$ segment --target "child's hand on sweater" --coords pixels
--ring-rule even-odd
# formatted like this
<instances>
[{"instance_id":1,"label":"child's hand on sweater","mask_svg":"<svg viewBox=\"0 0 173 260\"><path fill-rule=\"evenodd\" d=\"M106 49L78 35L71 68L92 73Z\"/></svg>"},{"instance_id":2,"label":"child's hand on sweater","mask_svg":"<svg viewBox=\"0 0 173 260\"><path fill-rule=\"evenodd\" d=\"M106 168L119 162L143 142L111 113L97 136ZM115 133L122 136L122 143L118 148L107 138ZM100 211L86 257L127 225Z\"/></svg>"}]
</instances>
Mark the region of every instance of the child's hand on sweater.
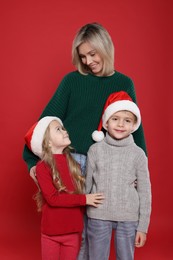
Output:
<instances>
[{"instance_id":1,"label":"child's hand on sweater","mask_svg":"<svg viewBox=\"0 0 173 260\"><path fill-rule=\"evenodd\" d=\"M96 207L98 207L98 205L103 203L104 198L103 194L99 193L94 193L96 194L86 194L86 205L90 205Z\"/></svg>"},{"instance_id":2,"label":"child's hand on sweater","mask_svg":"<svg viewBox=\"0 0 173 260\"><path fill-rule=\"evenodd\" d=\"M137 230L135 241L135 246L139 248L140 247L144 246L144 245L146 241L146 233L138 231Z\"/></svg>"}]
</instances>

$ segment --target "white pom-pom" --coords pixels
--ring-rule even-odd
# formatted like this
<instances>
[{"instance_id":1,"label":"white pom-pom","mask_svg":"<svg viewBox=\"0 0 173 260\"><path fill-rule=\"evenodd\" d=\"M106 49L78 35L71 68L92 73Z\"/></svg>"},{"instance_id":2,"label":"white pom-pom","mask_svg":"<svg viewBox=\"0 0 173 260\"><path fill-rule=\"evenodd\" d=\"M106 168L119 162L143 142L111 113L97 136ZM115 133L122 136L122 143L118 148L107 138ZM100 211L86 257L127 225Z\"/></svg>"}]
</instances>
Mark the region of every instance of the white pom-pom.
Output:
<instances>
[{"instance_id":1,"label":"white pom-pom","mask_svg":"<svg viewBox=\"0 0 173 260\"><path fill-rule=\"evenodd\" d=\"M95 130L92 134L92 139L97 142L99 142L103 140L104 138L104 133L101 131L99 131Z\"/></svg>"}]
</instances>

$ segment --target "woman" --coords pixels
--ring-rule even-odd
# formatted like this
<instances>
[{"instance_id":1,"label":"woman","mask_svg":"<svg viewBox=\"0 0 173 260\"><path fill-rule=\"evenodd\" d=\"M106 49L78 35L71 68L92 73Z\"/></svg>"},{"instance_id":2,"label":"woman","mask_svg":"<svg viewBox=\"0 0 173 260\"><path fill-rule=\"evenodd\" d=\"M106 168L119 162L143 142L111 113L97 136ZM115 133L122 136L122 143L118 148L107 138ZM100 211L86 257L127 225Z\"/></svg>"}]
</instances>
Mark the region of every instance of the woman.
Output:
<instances>
[{"instance_id":1,"label":"woman","mask_svg":"<svg viewBox=\"0 0 173 260\"><path fill-rule=\"evenodd\" d=\"M114 70L114 46L110 36L106 29L101 25L97 23L91 23L83 26L77 33L74 39L72 47L72 60L78 71L74 71L66 75L62 80L54 94L41 115L40 118L51 115L61 118L70 135L72 145L75 149L74 158L80 163L84 172L85 169L86 155L89 148L93 143L91 135L93 131L97 128L102 112L105 103L109 95L114 92L123 90L127 92L136 104L136 96L134 86L132 80L118 71ZM27 164L30 172L30 176L37 182L35 175L35 166L39 158L36 156L25 146L23 154L23 157ZM133 134L135 142L139 146L146 152L146 148L145 143L142 126Z\"/></svg>"}]
</instances>

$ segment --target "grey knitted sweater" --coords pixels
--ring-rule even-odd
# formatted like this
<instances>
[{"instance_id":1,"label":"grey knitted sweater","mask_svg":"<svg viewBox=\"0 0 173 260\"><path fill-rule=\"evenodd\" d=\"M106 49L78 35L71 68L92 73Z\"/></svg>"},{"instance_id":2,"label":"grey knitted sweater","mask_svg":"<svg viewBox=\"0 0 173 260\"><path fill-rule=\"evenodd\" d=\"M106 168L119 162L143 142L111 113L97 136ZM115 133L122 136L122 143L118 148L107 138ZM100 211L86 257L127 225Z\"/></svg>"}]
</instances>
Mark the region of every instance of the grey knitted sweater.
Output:
<instances>
[{"instance_id":1,"label":"grey knitted sweater","mask_svg":"<svg viewBox=\"0 0 173 260\"><path fill-rule=\"evenodd\" d=\"M90 206L87 207L87 213L88 217L97 219L115 221L139 221L137 230L143 232L147 233L150 219L151 207L151 189L147 158L143 150L134 143L133 136L131 135L122 140L116 140L110 137L107 133L103 141L93 144L88 151L87 162L86 185L86 193L102 192L105 196L104 202L97 208ZM134 182L137 178L137 188L134 187Z\"/></svg>"}]
</instances>

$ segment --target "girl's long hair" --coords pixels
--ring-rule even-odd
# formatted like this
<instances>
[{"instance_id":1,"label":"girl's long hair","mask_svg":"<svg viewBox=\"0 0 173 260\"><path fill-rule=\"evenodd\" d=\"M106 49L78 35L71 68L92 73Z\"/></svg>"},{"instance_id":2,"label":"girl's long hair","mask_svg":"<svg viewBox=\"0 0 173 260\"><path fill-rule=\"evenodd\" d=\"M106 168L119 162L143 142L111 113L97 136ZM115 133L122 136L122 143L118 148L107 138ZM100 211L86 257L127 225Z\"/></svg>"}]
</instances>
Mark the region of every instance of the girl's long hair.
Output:
<instances>
[{"instance_id":1,"label":"girl's long hair","mask_svg":"<svg viewBox=\"0 0 173 260\"><path fill-rule=\"evenodd\" d=\"M49 146L50 127L48 126L44 135L42 146L43 154L42 161L44 161L50 168L52 176L52 180L55 187L60 193L62 191L69 192L64 184L60 174L56 166L55 158L54 157ZM81 174L81 170L79 165L73 158L70 152L71 152L72 148L70 147L66 147L62 153L66 154L69 170L71 174L73 182L74 182L75 190L73 193L80 194L84 193L83 192L84 182L84 178ZM41 190L39 188L39 191L34 195L34 199L36 202L38 211L41 211L44 201Z\"/></svg>"}]
</instances>

